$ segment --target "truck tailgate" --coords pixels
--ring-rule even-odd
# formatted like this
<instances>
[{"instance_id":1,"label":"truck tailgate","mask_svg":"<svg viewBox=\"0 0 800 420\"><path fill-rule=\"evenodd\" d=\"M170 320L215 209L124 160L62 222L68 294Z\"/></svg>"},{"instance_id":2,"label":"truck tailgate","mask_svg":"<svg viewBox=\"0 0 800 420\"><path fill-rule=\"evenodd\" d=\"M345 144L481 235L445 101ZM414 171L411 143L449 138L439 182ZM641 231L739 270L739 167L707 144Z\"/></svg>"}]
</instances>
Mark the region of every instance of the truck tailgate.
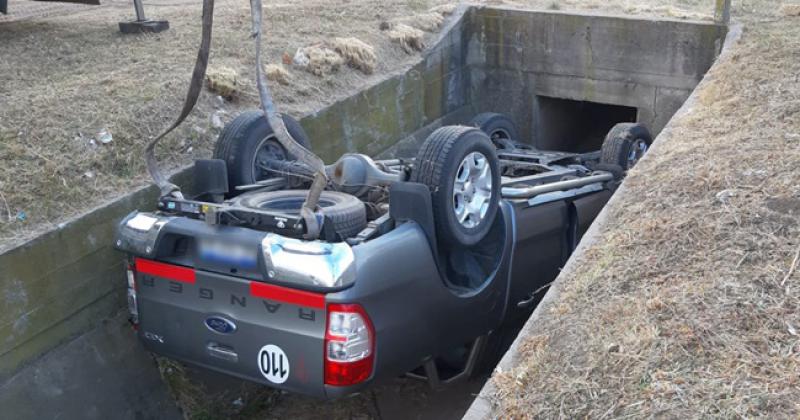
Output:
<instances>
[{"instance_id":1,"label":"truck tailgate","mask_svg":"<svg viewBox=\"0 0 800 420\"><path fill-rule=\"evenodd\" d=\"M309 292L138 258L136 262L136 284L139 313L139 334L146 347L155 352L285 390L321 396L325 395L323 354L326 323L325 295Z\"/></svg>"}]
</instances>

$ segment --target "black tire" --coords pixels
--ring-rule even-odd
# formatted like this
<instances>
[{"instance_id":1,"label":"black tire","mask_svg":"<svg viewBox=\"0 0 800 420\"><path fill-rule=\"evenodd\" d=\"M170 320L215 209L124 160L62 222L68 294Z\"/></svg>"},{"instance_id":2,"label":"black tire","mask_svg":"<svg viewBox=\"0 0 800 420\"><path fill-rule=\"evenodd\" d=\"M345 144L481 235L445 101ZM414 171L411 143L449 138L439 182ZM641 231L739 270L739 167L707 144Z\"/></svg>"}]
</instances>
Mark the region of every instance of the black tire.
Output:
<instances>
[{"instance_id":1,"label":"black tire","mask_svg":"<svg viewBox=\"0 0 800 420\"><path fill-rule=\"evenodd\" d=\"M652 136L649 131L643 124L637 123L619 123L612 128L607 135L603 143L601 151L601 164L616 165L626 171L632 168L646 151L652 143ZM642 144L646 145L645 149L635 154L635 159L632 154L633 148Z\"/></svg>"},{"instance_id":2,"label":"black tire","mask_svg":"<svg viewBox=\"0 0 800 420\"><path fill-rule=\"evenodd\" d=\"M319 204L321 211L331 222L335 231L344 239L354 236L364 229L367 224L365 204L356 197L345 193L330 191L323 191L320 197ZM304 190L283 190L270 192L256 192L244 194L234 200L234 203L243 207L286 213L292 215L298 215L308 192Z\"/></svg>"},{"instance_id":3,"label":"black tire","mask_svg":"<svg viewBox=\"0 0 800 420\"><path fill-rule=\"evenodd\" d=\"M213 154L213 158L225 160L227 166L229 189L232 196L236 194L235 186L251 184L270 177L265 173L257 169L254 163L258 151L264 147L268 148L275 159L290 160L295 160L276 139L272 138L273 132L266 118L260 110L255 110L242 113L224 127L217 140ZM282 117L289 133L298 143L310 150L310 140L298 122L287 114Z\"/></svg>"},{"instance_id":4,"label":"black tire","mask_svg":"<svg viewBox=\"0 0 800 420\"><path fill-rule=\"evenodd\" d=\"M500 191L500 172L496 151L488 137L485 133L475 128L462 126L446 126L436 130L426 139L418 153L410 181L427 185L431 189L433 210L437 236L443 246L471 246L481 241L487 234L497 213ZM485 157L491 172L491 190L486 211L483 217L475 226L467 227L457 220L455 211L454 182L464 159L473 152L479 152Z\"/></svg>"},{"instance_id":5,"label":"black tire","mask_svg":"<svg viewBox=\"0 0 800 420\"><path fill-rule=\"evenodd\" d=\"M472 119L469 125L476 127L488 135L498 149L513 149L515 144L519 139L519 133L517 128L513 121L507 116L503 114L487 112L479 114Z\"/></svg>"},{"instance_id":6,"label":"black tire","mask_svg":"<svg viewBox=\"0 0 800 420\"><path fill-rule=\"evenodd\" d=\"M526 322L527 316L506 324L502 325L495 330L489 333L486 343L479 356L473 373L472 378L477 378L491 374L511 346Z\"/></svg>"}]
</instances>

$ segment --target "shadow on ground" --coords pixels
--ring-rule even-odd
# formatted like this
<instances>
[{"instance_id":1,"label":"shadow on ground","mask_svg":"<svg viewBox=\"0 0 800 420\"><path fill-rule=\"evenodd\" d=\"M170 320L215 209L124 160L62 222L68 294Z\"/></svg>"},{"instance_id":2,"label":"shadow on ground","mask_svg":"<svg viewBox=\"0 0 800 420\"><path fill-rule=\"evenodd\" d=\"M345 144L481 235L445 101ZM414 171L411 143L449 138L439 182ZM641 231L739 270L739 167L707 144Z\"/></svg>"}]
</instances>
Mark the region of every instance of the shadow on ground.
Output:
<instances>
[{"instance_id":1,"label":"shadow on ground","mask_svg":"<svg viewBox=\"0 0 800 420\"><path fill-rule=\"evenodd\" d=\"M457 384L438 391L432 390L427 383L408 378L395 378L373 386L360 394L334 401L322 401L314 398L288 393L202 369L191 367L163 359L158 362L166 380L187 417L199 420L217 418L244 419L297 418L312 419L424 419L429 418L446 419L462 417L485 382L485 377Z\"/></svg>"}]
</instances>

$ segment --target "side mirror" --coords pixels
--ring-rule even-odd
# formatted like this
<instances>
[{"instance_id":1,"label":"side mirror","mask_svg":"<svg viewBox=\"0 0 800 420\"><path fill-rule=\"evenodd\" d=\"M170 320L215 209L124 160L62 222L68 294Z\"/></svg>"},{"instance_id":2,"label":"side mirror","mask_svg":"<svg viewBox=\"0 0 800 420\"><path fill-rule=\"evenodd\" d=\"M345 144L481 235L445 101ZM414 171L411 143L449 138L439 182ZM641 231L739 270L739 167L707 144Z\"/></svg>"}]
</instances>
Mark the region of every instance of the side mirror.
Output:
<instances>
[{"instance_id":1,"label":"side mirror","mask_svg":"<svg viewBox=\"0 0 800 420\"><path fill-rule=\"evenodd\" d=\"M216 203L221 203L224 199L225 195L229 192L228 185L227 167L225 161L221 159L197 159L194 164L194 189L197 193L196 199L202 201L208 201Z\"/></svg>"}]
</instances>

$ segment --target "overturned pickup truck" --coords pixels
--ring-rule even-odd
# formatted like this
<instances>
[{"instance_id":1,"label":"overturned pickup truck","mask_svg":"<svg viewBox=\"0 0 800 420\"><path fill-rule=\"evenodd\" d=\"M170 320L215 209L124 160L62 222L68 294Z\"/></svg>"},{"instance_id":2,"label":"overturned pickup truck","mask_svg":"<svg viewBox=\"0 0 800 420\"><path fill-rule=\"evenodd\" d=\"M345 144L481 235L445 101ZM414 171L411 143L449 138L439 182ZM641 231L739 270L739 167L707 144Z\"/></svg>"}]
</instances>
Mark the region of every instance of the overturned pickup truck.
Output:
<instances>
[{"instance_id":1,"label":"overturned pickup truck","mask_svg":"<svg viewBox=\"0 0 800 420\"><path fill-rule=\"evenodd\" d=\"M195 162L195 182L201 191L194 199L162 196L155 212L133 212L120 223L115 246L129 255L128 298L131 321L145 346L155 353L284 390L333 399L358 391L377 380L406 374L429 380L435 387L491 370L513 336L506 327L526 318L630 167L647 151L652 139L645 126L631 123L617 124L607 135L600 151L583 154L537 150L518 141L517 130L509 118L499 114L482 114L466 125L440 127L427 138L414 159L373 160L363 154L347 154L325 169L330 180L318 198L319 231L316 239L307 239L308 223L300 214L312 175L278 143L262 112L248 112L235 119L221 133L212 159ZM282 117L291 136L308 148L309 142L297 121Z\"/></svg>"}]
</instances>

